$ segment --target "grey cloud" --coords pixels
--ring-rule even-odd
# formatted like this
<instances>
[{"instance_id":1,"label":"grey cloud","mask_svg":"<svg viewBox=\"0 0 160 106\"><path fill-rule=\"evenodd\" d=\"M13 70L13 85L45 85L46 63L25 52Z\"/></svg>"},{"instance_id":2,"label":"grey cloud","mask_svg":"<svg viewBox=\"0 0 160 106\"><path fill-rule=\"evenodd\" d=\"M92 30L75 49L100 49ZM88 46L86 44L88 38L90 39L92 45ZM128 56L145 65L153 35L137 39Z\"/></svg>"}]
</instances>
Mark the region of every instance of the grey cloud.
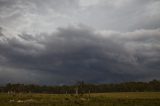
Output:
<instances>
[{"instance_id":1,"label":"grey cloud","mask_svg":"<svg viewBox=\"0 0 160 106\"><path fill-rule=\"evenodd\" d=\"M13 33L14 32L18 33L29 32L31 33L36 32L43 32L50 31L52 26L52 28L54 28L60 25L65 25L69 19L70 20L71 20L69 16L66 15L71 15L72 11L78 8L78 2L75 0L45 0L47 1L39 0L5 0L7 1L0 0L1 4L0 9L0 22L2 27L4 27ZM53 21L51 24L51 20Z\"/></svg>"},{"instance_id":2,"label":"grey cloud","mask_svg":"<svg viewBox=\"0 0 160 106\"><path fill-rule=\"evenodd\" d=\"M86 23L89 25L89 24L93 26L96 25L95 27L97 28L110 30L123 31L132 31L142 29L153 29L158 28L160 27L159 20L160 15L158 11L160 10L159 5L160 5L160 1L158 0L140 0L142 1L136 0L115 0L109 1L103 0L105 1L101 2L95 6L88 7L84 12L84 15L88 14L90 15L87 15L92 17L92 19L88 18L89 17L84 18Z\"/></svg>"},{"instance_id":3,"label":"grey cloud","mask_svg":"<svg viewBox=\"0 0 160 106\"><path fill-rule=\"evenodd\" d=\"M97 32L91 29L84 27L69 27L65 28L59 28L58 31L51 34L41 34L36 36L23 34L19 35L19 39L14 38L10 39L5 39L7 43L2 43L3 39L0 42L0 57L2 57L7 61L0 61L1 66L6 67L13 68L18 76L21 72L20 69L25 70L21 73L28 73L28 75L33 73L38 77L29 76L35 80L43 80L42 83L52 84L63 83L70 83L76 80L82 80L90 82L96 82L100 83L105 82L118 82L132 80L145 80L155 78L160 78L159 69L160 45L158 41L160 40L160 30L141 30L132 32L124 33L110 33L106 31L105 33ZM19 51L19 50L23 49L23 52ZM6 73L6 78L9 78ZM0 79L5 79L4 77Z\"/></svg>"},{"instance_id":4,"label":"grey cloud","mask_svg":"<svg viewBox=\"0 0 160 106\"><path fill-rule=\"evenodd\" d=\"M158 0L97 0L31 0L0 0L0 73L1 73L0 77L1 83L10 81L17 82L15 81L31 82L30 78L36 83L53 84L66 83L70 83L76 80L84 80L90 82L116 82L134 80L146 80L154 78L159 78L160 72L159 73L160 65L160 22L160 1ZM30 79L27 78L28 75Z\"/></svg>"},{"instance_id":5,"label":"grey cloud","mask_svg":"<svg viewBox=\"0 0 160 106\"><path fill-rule=\"evenodd\" d=\"M160 12L159 14L160 8L160 1L158 0L114 0L110 1L106 0L97 1L95 0L91 0L95 3L89 3L89 0L84 1L84 0L44 0L8 0L0 0L0 18L1 26L2 26L13 32L14 31L18 33L27 32L34 33L49 32L49 33L53 31L53 27L55 29L59 27L64 27L68 25L77 25L77 23L81 23L90 26L94 27L95 29L104 30L111 30L125 32L129 31L133 31L141 29L156 29L160 27ZM82 4L93 4L91 5L81 5L81 1L85 2ZM17 25L16 27L14 26Z\"/></svg>"},{"instance_id":6,"label":"grey cloud","mask_svg":"<svg viewBox=\"0 0 160 106\"><path fill-rule=\"evenodd\" d=\"M0 26L0 36L3 36L2 29Z\"/></svg>"}]
</instances>

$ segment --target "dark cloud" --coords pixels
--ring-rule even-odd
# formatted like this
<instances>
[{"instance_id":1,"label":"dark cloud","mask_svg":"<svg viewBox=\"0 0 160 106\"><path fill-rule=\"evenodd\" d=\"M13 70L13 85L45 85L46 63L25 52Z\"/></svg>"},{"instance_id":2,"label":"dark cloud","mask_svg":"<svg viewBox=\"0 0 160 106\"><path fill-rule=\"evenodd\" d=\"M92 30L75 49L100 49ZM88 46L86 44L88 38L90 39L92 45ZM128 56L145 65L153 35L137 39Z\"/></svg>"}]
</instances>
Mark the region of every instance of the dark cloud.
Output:
<instances>
[{"instance_id":1,"label":"dark cloud","mask_svg":"<svg viewBox=\"0 0 160 106\"><path fill-rule=\"evenodd\" d=\"M149 80L155 78L159 78L160 72L159 73L160 66L160 24L160 1L158 0L96 0L30 0L0 0L0 75L0 83L15 82L49 84L72 83L77 80L84 80L84 81L101 83L106 82L116 82L134 80Z\"/></svg>"},{"instance_id":2,"label":"dark cloud","mask_svg":"<svg viewBox=\"0 0 160 106\"><path fill-rule=\"evenodd\" d=\"M160 36L160 29L152 30L142 30L131 32L126 33L106 32L97 32L91 29L84 27L68 27L66 28L59 28L58 31L51 34L46 34L44 33L36 36L24 34L19 35L16 37L5 37L0 38L0 56L1 60L0 62L1 80L16 82L22 81L23 82L33 82L29 79L32 79L34 83L47 84L72 83L77 80L83 80L89 82L95 82L99 83L108 82L116 82L134 80L146 80L160 77L159 68L160 48L159 44Z\"/></svg>"}]
</instances>

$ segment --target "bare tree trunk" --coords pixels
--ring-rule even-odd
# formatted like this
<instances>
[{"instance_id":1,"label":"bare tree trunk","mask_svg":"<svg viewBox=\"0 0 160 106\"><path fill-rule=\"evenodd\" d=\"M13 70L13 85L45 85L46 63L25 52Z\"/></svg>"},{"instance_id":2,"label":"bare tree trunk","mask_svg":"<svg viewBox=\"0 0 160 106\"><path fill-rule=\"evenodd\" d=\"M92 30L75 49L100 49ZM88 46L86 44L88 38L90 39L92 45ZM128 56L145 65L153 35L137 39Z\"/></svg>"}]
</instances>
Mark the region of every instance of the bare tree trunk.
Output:
<instances>
[{"instance_id":1,"label":"bare tree trunk","mask_svg":"<svg viewBox=\"0 0 160 106\"><path fill-rule=\"evenodd\" d=\"M78 95L78 88L76 88L75 91L76 95Z\"/></svg>"}]
</instances>

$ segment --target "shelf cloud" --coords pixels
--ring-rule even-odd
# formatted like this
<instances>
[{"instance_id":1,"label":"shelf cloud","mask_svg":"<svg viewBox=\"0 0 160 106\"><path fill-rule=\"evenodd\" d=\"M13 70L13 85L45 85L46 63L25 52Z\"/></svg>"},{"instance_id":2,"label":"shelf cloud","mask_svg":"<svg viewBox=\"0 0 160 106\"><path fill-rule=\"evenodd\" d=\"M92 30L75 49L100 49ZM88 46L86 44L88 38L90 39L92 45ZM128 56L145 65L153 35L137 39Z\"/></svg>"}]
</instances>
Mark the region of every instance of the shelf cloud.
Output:
<instances>
[{"instance_id":1,"label":"shelf cloud","mask_svg":"<svg viewBox=\"0 0 160 106\"><path fill-rule=\"evenodd\" d=\"M0 80L0 84L10 83L26 83L49 84L71 84L77 81L82 80L87 82L98 83L123 82L124 81L144 81L154 79L159 79L160 75L160 12L160 0L114 0L110 1L102 0L83 0L27 0L0 0Z\"/></svg>"}]
</instances>

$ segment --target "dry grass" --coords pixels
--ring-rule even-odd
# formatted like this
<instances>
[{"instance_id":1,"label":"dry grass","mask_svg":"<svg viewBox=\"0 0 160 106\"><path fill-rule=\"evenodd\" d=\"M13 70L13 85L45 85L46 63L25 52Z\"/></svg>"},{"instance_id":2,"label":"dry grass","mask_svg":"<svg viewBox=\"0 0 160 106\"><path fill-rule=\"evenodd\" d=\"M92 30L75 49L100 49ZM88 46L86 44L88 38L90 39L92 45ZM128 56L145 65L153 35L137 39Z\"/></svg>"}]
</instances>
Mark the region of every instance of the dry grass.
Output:
<instances>
[{"instance_id":1,"label":"dry grass","mask_svg":"<svg viewBox=\"0 0 160 106\"><path fill-rule=\"evenodd\" d=\"M0 106L81 106L79 105L84 106L160 106L160 92L121 92L119 93L101 93L79 95L72 95L68 94L68 95L63 94L57 95L59 94L13 94L15 95L9 94L0 94Z\"/></svg>"}]
</instances>

